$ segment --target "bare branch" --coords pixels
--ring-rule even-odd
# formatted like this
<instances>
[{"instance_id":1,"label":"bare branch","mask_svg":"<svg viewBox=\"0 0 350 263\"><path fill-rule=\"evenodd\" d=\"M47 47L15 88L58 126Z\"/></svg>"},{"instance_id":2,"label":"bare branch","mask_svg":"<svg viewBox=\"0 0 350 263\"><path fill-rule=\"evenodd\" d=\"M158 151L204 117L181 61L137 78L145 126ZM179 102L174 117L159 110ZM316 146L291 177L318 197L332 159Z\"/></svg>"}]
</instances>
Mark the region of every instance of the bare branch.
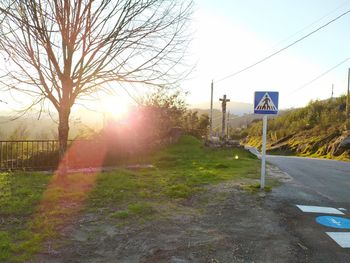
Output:
<instances>
[{"instance_id":1,"label":"bare branch","mask_svg":"<svg viewBox=\"0 0 350 263\"><path fill-rule=\"evenodd\" d=\"M49 100L57 110L60 116L59 129L68 131L68 120L71 108L79 97L90 95L99 90L112 88L108 83L112 82L129 83L143 85L160 86L171 85L177 82L183 75L182 63L189 40L187 28L193 5L192 0L51 0L2 0L0 4L0 55L5 58L9 66L0 68L0 89L7 90L13 90L36 94L40 100Z\"/></svg>"}]
</instances>

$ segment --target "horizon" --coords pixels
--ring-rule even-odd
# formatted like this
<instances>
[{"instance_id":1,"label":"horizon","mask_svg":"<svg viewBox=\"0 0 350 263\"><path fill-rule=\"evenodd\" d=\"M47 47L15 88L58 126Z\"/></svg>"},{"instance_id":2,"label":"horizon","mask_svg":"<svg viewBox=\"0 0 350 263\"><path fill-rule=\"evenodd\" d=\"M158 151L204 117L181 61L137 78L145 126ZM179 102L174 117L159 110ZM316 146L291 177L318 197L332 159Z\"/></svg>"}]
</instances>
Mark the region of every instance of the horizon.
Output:
<instances>
[{"instance_id":1,"label":"horizon","mask_svg":"<svg viewBox=\"0 0 350 263\"><path fill-rule=\"evenodd\" d=\"M280 91L280 109L287 109L303 107L313 100L323 100L331 97L333 85L335 96L343 95L346 91L350 60L319 78L318 77L348 57L346 46L350 43L350 35L344 34L350 21L350 15L345 16L297 44L266 61L232 78L222 79L236 72L266 56L286 46L350 9L350 1L321 1L313 0L306 2L297 2L288 0L281 3L276 0L270 0L262 2L256 0L248 3L237 1L223 1L218 3L207 0L197 1L190 27L193 32L193 39L188 51L189 55L188 62L198 65L187 79L180 81L180 88L190 94L185 99L192 109L207 103L208 107L200 106L201 110L210 107L210 84L214 79L214 103L224 94L237 103L244 103L253 104L254 92L258 90ZM112 84L116 86L111 94L98 94L91 100L83 100L79 103L85 105L74 105L74 110L88 107L97 112L105 112L113 114L120 114L128 108L135 104L134 99L146 94L153 89L137 86L121 86L117 84ZM0 99L6 103L0 103L0 112L16 110L28 104L31 98L23 95L17 96L3 93ZM45 109L50 108L49 103L45 103ZM118 111L112 107L118 107L122 104Z\"/></svg>"}]
</instances>

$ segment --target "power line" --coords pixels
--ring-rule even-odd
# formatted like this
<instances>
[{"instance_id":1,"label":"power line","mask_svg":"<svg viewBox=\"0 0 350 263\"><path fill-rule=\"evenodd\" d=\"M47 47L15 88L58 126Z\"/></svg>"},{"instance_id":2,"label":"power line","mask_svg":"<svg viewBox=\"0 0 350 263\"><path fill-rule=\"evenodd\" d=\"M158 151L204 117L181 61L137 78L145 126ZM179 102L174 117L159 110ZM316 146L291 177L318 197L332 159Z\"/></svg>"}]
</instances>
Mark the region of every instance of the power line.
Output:
<instances>
[{"instance_id":1,"label":"power line","mask_svg":"<svg viewBox=\"0 0 350 263\"><path fill-rule=\"evenodd\" d=\"M314 30L300 38L296 40L290 44L276 51L271 54L244 68L231 74L216 81L216 83L218 83L235 76L259 64L260 64L276 55L293 46L298 43L317 32L346 15L350 12L350 10L347 10L347 11L341 14L335 18L331 20Z\"/></svg>"},{"instance_id":2,"label":"power line","mask_svg":"<svg viewBox=\"0 0 350 263\"><path fill-rule=\"evenodd\" d=\"M270 51L275 48L276 48L282 44L283 43L287 41L301 33L305 31L316 24L321 21L325 18L329 16L341 8L349 2L349 0L343 2L334 9L329 12L328 12L321 17L307 25L302 28L289 36L285 38L277 43L271 48L268 50L266 51Z\"/></svg>"},{"instance_id":3,"label":"power line","mask_svg":"<svg viewBox=\"0 0 350 263\"><path fill-rule=\"evenodd\" d=\"M324 76L333 70L346 62L350 60L350 57L349 57L344 60L340 62L331 68L319 75L310 81L306 83L298 88L290 92L290 94L295 93L295 92L300 90L308 86Z\"/></svg>"},{"instance_id":4,"label":"power line","mask_svg":"<svg viewBox=\"0 0 350 263\"><path fill-rule=\"evenodd\" d=\"M349 0L345 1L339 5L334 9L329 12L328 12L320 17L309 24L298 30L287 37L281 40L276 43L271 47L269 49L265 50L265 52L269 52L273 50L279 46L283 43L289 40L295 36L303 32L307 29L311 27L329 16L341 8L349 2L350 2ZM216 78L217 77L213 78L216 79Z\"/></svg>"}]
</instances>

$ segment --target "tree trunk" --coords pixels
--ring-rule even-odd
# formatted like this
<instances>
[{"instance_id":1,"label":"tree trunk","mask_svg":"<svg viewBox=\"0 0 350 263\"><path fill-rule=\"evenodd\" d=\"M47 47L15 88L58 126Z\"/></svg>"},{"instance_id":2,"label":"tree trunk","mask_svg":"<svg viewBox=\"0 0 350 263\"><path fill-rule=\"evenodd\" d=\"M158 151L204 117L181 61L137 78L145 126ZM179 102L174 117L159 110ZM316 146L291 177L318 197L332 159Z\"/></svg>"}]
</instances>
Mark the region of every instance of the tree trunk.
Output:
<instances>
[{"instance_id":1,"label":"tree trunk","mask_svg":"<svg viewBox=\"0 0 350 263\"><path fill-rule=\"evenodd\" d=\"M67 105L67 107L62 106L60 110L59 111L59 121L58 130L59 150L59 167L62 172L65 173L67 169L67 158L65 158L65 154L67 149L67 143L69 132L69 123L70 109Z\"/></svg>"}]
</instances>

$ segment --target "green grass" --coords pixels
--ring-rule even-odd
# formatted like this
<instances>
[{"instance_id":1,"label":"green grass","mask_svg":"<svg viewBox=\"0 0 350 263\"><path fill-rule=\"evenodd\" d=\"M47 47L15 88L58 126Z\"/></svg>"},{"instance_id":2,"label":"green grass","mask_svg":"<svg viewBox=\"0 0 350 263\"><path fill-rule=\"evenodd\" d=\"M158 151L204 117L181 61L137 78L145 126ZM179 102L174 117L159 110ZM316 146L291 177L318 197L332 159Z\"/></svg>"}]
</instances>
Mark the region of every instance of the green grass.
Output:
<instances>
[{"instance_id":1,"label":"green grass","mask_svg":"<svg viewBox=\"0 0 350 263\"><path fill-rule=\"evenodd\" d=\"M243 189L244 189L249 192L253 193L262 192L260 183L253 183L255 184L250 184L243 187ZM271 192L272 190L272 186L270 185L266 185L263 190L263 191L267 192Z\"/></svg>"},{"instance_id":2,"label":"green grass","mask_svg":"<svg viewBox=\"0 0 350 263\"><path fill-rule=\"evenodd\" d=\"M40 201L42 194L50 178L51 177L42 173L0 173L0 215L4 216L9 215L13 216L18 215L30 215L33 211L35 209L35 205Z\"/></svg>"},{"instance_id":3,"label":"green grass","mask_svg":"<svg viewBox=\"0 0 350 263\"><path fill-rule=\"evenodd\" d=\"M132 209L132 204L141 203L144 207L146 203L152 207L151 211L153 215L165 204L170 202L174 203L191 197L195 194L205 191L206 185L215 184L229 180L253 179L257 179L259 175L260 162L255 156L244 150L239 148L229 149L211 149L204 147L200 141L190 136L183 136L178 143L170 146L156 153L152 156L143 160L143 162L153 164L155 168L143 169L136 171L122 170L100 174L97 179L97 184L90 194L87 210L94 211L102 211L108 214L116 220L116 224L121 221L133 221L134 217L141 218L150 216L145 212L139 213Z\"/></svg>"},{"instance_id":4,"label":"green grass","mask_svg":"<svg viewBox=\"0 0 350 263\"><path fill-rule=\"evenodd\" d=\"M71 224L75 217L81 209L82 204L94 183L95 176L80 174L74 174L63 177L41 173L0 173L1 180L0 185L1 192L0 201L0 261L9 262L22 262L31 259L33 255L41 251L46 240L53 239L59 237L59 228L67 224Z\"/></svg>"},{"instance_id":5,"label":"green grass","mask_svg":"<svg viewBox=\"0 0 350 263\"><path fill-rule=\"evenodd\" d=\"M0 222L5 222L0 225L0 262L21 262L31 259L34 254L41 251L45 240L58 238L60 226L74 222L74 217L83 209L88 212L102 214L106 220L111 220L117 226L124 226L128 224L139 224L160 216L167 211L176 211L185 200L206 190L207 185L215 184L229 180L254 179L259 177L260 161L253 155L242 149L210 149L203 147L201 141L189 136L183 136L179 142L140 161L153 164L155 168L146 168L132 171L124 169L93 175L76 174L67 176L63 181L59 177L40 173L0 173Z\"/></svg>"},{"instance_id":6,"label":"green grass","mask_svg":"<svg viewBox=\"0 0 350 263\"><path fill-rule=\"evenodd\" d=\"M134 219L137 218L148 218L155 213L155 211L153 207L150 203L142 202L138 202L140 203L135 203L128 205L127 209L123 210L117 211L111 214L112 217L115 217L121 219L127 219L131 217Z\"/></svg>"},{"instance_id":7,"label":"green grass","mask_svg":"<svg viewBox=\"0 0 350 263\"><path fill-rule=\"evenodd\" d=\"M0 226L0 261L22 261L28 259L34 253L39 252L41 245L41 237L32 233L31 228L31 216L40 202L44 191L50 178L48 175L41 173L0 173L0 218L2 223Z\"/></svg>"}]
</instances>

